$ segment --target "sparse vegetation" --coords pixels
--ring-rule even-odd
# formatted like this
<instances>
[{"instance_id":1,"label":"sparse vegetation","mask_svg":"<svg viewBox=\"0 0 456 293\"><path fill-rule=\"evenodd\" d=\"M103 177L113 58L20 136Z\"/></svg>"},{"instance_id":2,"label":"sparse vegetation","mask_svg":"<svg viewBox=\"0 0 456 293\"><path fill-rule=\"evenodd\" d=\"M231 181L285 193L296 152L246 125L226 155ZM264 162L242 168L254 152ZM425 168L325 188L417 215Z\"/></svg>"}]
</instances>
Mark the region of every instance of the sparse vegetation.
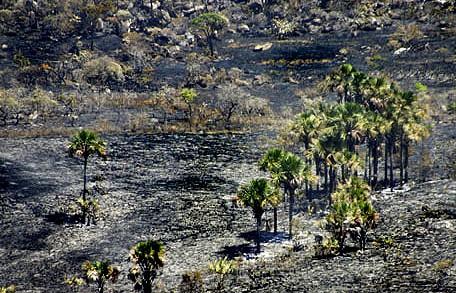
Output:
<instances>
[{"instance_id":1,"label":"sparse vegetation","mask_svg":"<svg viewBox=\"0 0 456 293\"><path fill-rule=\"evenodd\" d=\"M81 158L83 161L83 182L82 197L76 201L82 213L83 221L89 225L91 220L94 221L96 213L99 209L97 199L87 199L88 192L87 183L87 171L88 161L91 156L97 155L101 157L106 157L106 142L99 138L97 134L88 130L82 130L73 137L68 147L68 150L70 157L76 156Z\"/></svg>"},{"instance_id":2,"label":"sparse vegetation","mask_svg":"<svg viewBox=\"0 0 456 293\"><path fill-rule=\"evenodd\" d=\"M395 33L390 36L388 43L392 48L397 49L403 47L407 47L411 45L413 41L416 41L424 37L424 35L420 28L417 24L410 24L406 25L399 25Z\"/></svg>"},{"instance_id":3,"label":"sparse vegetation","mask_svg":"<svg viewBox=\"0 0 456 293\"><path fill-rule=\"evenodd\" d=\"M205 38L210 51L210 55L213 56L215 51L214 46L214 42L218 35L228 24L228 19L223 15L219 13L211 12L207 12L209 13L204 13L200 15L192 20L191 24L194 28L202 33Z\"/></svg>"},{"instance_id":4,"label":"sparse vegetation","mask_svg":"<svg viewBox=\"0 0 456 293\"><path fill-rule=\"evenodd\" d=\"M0 2L0 216L0 293L23 292L133 292L253 292L380 291L452 292L456 243L452 234L456 212L452 203L456 177L454 76L456 17L454 0L407 1L259 0L194 0L190 1L98 0L4 0ZM98 164L93 177L89 167L96 157L106 158L108 144L100 137L109 138L109 162ZM69 136L68 155L79 158L83 168L70 166L62 147ZM63 276L87 259L103 260L84 262L80 275ZM81 177L84 183L80 194L75 194ZM122 262L116 267L103 257Z\"/></svg>"},{"instance_id":5,"label":"sparse vegetation","mask_svg":"<svg viewBox=\"0 0 456 293\"><path fill-rule=\"evenodd\" d=\"M270 203L275 203L277 200L277 196L274 192L269 183L267 179L260 178L258 179L254 179L248 183L240 187L238 193L238 198L242 205L246 206L251 208L253 213L256 220L256 239L257 253L259 253L261 249L260 247L261 237L260 231L262 222L262 217L264 213L266 205Z\"/></svg>"},{"instance_id":6,"label":"sparse vegetation","mask_svg":"<svg viewBox=\"0 0 456 293\"><path fill-rule=\"evenodd\" d=\"M357 177L351 177L349 181L345 184L339 185L336 190L332 195L332 203L330 208L330 212L326 217L328 225L328 229L334 236L339 248L339 253L342 254L345 246L345 241L348 234L358 242L360 249L365 249L368 230L372 228L379 219L379 215L375 210L370 199L370 190L367 184Z\"/></svg>"},{"instance_id":7,"label":"sparse vegetation","mask_svg":"<svg viewBox=\"0 0 456 293\"><path fill-rule=\"evenodd\" d=\"M153 288L154 281L158 275L159 271L164 265L165 248L161 242L153 240L149 240L147 241L139 242L131 248L129 257L132 264L132 266L129 271L128 277L134 284L134 289L143 293L151 293Z\"/></svg>"},{"instance_id":8,"label":"sparse vegetation","mask_svg":"<svg viewBox=\"0 0 456 293\"><path fill-rule=\"evenodd\" d=\"M222 258L215 260L209 264L209 270L217 275L216 290L218 291L222 290L225 284L226 279L229 275L234 273L238 267L236 261L232 260L230 260L225 257L226 258Z\"/></svg>"},{"instance_id":9,"label":"sparse vegetation","mask_svg":"<svg viewBox=\"0 0 456 293\"><path fill-rule=\"evenodd\" d=\"M120 273L118 268L112 265L107 261L95 261L91 262L87 261L81 266L84 274L82 279L76 276L69 277L65 277L65 283L70 286L81 286L85 284L96 283L97 293L101 293L105 292L105 286L108 281L115 283L117 280L119 273Z\"/></svg>"},{"instance_id":10,"label":"sparse vegetation","mask_svg":"<svg viewBox=\"0 0 456 293\"><path fill-rule=\"evenodd\" d=\"M0 287L0 293L15 293L16 291L16 286L12 285L5 287Z\"/></svg>"},{"instance_id":11,"label":"sparse vegetation","mask_svg":"<svg viewBox=\"0 0 456 293\"><path fill-rule=\"evenodd\" d=\"M181 283L179 286L179 292L186 293L200 293L205 292L203 279L202 276L201 272L197 271L192 271L194 272L188 272L183 274Z\"/></svg>"}]
</instances>

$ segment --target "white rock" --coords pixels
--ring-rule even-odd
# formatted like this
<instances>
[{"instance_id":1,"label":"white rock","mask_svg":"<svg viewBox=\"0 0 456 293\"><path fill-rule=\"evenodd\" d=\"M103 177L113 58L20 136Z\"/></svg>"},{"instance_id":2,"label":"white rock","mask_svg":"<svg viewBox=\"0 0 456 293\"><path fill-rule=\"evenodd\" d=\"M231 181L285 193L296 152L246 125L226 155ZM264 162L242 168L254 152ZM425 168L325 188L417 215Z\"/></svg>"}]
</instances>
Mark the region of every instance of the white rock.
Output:
<instances>
[{"instance_id":1,"label":"white rock","mask_svg":"<svg viewBox=\"0 0 456 293\"><path fill-rule=\"evenodd\" d=\"M269 43L260 44L256 45L253 50L254 51L256 52L261 51L266 51L270 49L273 45L272 43L268 42Z\"/></svg>"},{"instance_id":2,"label":"white rock","mask_svg":"<svg viewBox=\"0 0 456 293\"><path fill-rule=\"evenodd\" d=\"M400 48L393 52L395 53L392 54L396 55L399 55L406 52L410 50L410 48L406 48L402 47L403 48Z\"/></svg>"},{"instance_id":3,"label":"white rock","mask_svg":"<svg viewBox=\"0 0 456 293\"><path fill-rule=\"evenodd\" d=\"M250 31L250 29L248 25L244 24L240 24L237 28L238 32L245 33Z\"/></svg>"}]
</instances>

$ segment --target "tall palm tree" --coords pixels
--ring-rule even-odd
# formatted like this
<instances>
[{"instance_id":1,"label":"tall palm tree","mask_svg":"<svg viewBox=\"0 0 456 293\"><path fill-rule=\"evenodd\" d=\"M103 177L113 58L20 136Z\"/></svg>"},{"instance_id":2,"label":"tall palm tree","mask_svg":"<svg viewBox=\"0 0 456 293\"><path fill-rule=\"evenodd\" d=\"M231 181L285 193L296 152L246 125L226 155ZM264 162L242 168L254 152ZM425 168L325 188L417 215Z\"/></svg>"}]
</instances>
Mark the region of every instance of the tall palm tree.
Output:
<instances>
[{"instance_id":1,"label":"tall palm tree","mask_svg":"<svg viewBox=\"0 0 456 293\"><path fill-rule=\"evenodd\" d=\"M259 253L261 249L260 247L261 237L260 231L262 220L262 216L264 213L266 205L275 200L272 198L276 197L270 185L268 180L263 178L254 179L248 183L243 185L239 189L238 194L238 198L242 205L249 207L252 209L254 216L256 220L256 245L257 253Z\"/></svg>"},{"instance_id":2,"label":"tall palm tree","mask_svg":"<svg viewBox=\"0 0 456 293\"><path fill-rule=\"evenodd\" d=\"M83 264L82 268L85 274L85 279L89 282L96 282L97 286L97 293L103 293L105 285L107 281L112 281L110 282L115 283L120 272L117 267L113 266L107 261L95 261L93 262L87 261Z\"/></svg>"},{"instance_id":3,"label":"tall palm tree","mask_svg":"<svg viewBox=\"0 0 456 293\"><path fill-rule=\"evenodd\" d=\"M285 152L283 150L276 148L271 148L262 157L259 162L259 166L260 170L264 171L268 171L270 173L273 180L273 184L277 187L279 187L280 183L273 179L277 178L278 174L280 171L280 161L283 156ZM279 200L272 204L273 208L273 225L274 233L277 233L277 205L279 204Z\"/></svg>"},{"instance_id":4,"label":"tall palm tree","mask_svg":"<svg viewBox=\"0 0 456 293\"><path fill-rule=\"evenodd\" d=\"M84 201L86 200L87 188L87 166L89 157L93 155L97 155L104 158L106 155L106 142L99 138L97 134L88 130L83 130L73 136L68 147L70 157L76 156L83 159L83 180L84 182L82 196Z\"/></svg>"},{"instance_id":5,"label":"tall palm tree","mask_svg":"<svg viewBox=\"0 0 456 293\"><path fill-rule=\"evenodd\" d=\"M284 194L288 196L289 206L289 237L292 238L292 221L294 208L295 194L297 189L305 182L314 182L316 176L312 174L310 167L301 158L294 154L289 152L274 148L268 150L264 156L260 161L260 169L269 171L271 173L272 181L276 186L280 186L284 189ZM274 226L276 226L276 215L275 220Z\"/></svg>"},{"instance_id":6,"label":"tall palm tree","mask_svg":"<svg viewBox=\"0 0 456 293\"><path fill-rule=\"evenodd\" d=\"M284 192L288 195L289 201L289 236L292 240L292 224L294 208L296 190L301 186L304 181L311 182L315 181L315 177L312 173L310 168L301 158L294 154L287 151L282 157L280 161L280 170L278 174L276 180L284 187Z\"/></svg>"},{"instance_id":7,"label":"tall palm tree","mask_svg":"<svg viewBox=\"0 0 456 293\"><path fill-rule=\"evenodd\" d=\"M365 119L362 120L361 127L364 133L367 145L366 158L366 163L365 167L366 169L365 176L370 185L375 188L377 184L378 178L379 149L382 139L390 130L392 125L391 121L387 120L381 115L373 111L367 111L365 114Z\"/></svg>"},{"instance_id":8,"label":"tall palm tree","mask_svg":"<svg viewBox=\"0 0 456 293\"><path fill-rule=\"evenodd\" d=\"M164 266L164 260L165 250L164 246L161 242L153 240L149 240L138 243L131 248L129 258L132 263L132 267L130 268L128 278L133 281L135 290L145 293L151 293L153 282L158 274L158 270Z\"/></svg>"},{"instance_id":9,"label":"tall palm tree","mask_svg":"<svg viewBox=\"0 0 456 293\"><path fill-rule=\"evenodd\" d=\"M353 81L357 72L357 70L350 64L343 64L337 69L330 73L326 78L321 85L324 90L328 90L337 93L339 98L337 102L343 103L350 100L353 92Z\"/></svg>"},{"instance_id":10,"label":"tall palm tree","mask_svg":"<svg viewBox=\"0 0 456 293\"><path fill-rule=\"evenodd\" d=\"M320 131L323 124L322 119L312 112L308 111L298 115L293 124L292 129L295 133L296 132L300 140L304 145L305 150L308 150L312 139L316 138Z\"/></svg>"},{"instance_id":11,"label":"tall palm tree","mask_svg":"<svg viewBox=\"0 0 456 293\"><path fill-rule=\"evenodd\" d=\"M308 156L307 154L310 150L312 140L316 139L321 133L325 125L324 115L317 115L312 111L307 111L297 116L295 120L292 124L292 131L297 134L299 140L304 146L306 161L307 165L311 165L313 159L315 159L315 171L317 175L319 172L319 163L317 158L313 158ZM305 188L307 194L309 186L308 182L305 182Z\"/></svg>"},{"instance_id":12,"label":"tall palm tree","mask_svg":"<svg viewBox=\"0 0 456 293\"><path fill-rule=\"evenodd\" d=\"M335 126L339 131L340 137L346 144L347 149L351 152L355 152L355 145L361 141L362 137L362 130L360 126L360 121L363 117L364 113L364 109L360 104L353 102L348 102L335 106L329 119L331 124Z\"/></svg>"}]
</instances>

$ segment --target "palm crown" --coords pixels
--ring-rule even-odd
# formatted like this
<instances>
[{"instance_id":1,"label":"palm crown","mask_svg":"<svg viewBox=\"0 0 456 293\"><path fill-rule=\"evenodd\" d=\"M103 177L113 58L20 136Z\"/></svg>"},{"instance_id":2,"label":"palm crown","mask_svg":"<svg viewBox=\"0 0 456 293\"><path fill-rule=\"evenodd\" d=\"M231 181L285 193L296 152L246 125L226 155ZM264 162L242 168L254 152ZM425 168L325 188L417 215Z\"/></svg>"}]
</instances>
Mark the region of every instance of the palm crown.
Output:
<instances>
[{"instance_id":1,"label":"palm crown","mask_svg":"<svg viewBox=\"0 0 456 293\"><path fill-rule=\"evenodd\" d=\"M101 157L106 157L106 143L99 138L97 134L88 130L82 130L72 138L68 148L70 156L76 156L84 158L88 158L90 156L95 154Z\"/></svg>"}]
</instances>

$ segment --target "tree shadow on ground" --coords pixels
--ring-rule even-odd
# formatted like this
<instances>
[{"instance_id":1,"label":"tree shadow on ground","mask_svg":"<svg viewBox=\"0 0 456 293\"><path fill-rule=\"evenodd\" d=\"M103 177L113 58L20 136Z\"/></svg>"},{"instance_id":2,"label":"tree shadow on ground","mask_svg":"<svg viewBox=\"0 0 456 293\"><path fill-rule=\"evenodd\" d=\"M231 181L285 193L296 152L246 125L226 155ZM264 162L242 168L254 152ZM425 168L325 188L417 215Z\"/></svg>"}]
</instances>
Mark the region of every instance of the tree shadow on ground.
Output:
<instances>
[{"instance_id":1,"label":"tree shadow on ground","mask_svg":"<svg viewBox=\"0 0 456 293\"><path fill-rule=\"evenodd\" d=\"M217 254L227 258L232 259L236 257L239 257L247 254L251 254L256 252L256 248L251 244L246 243L246 244L235 245L231 246L224 246L221 250L217 252Z\"/></svg>"},{"instance_id":2,"label":"tree shadow on ground","mask_svg":"<svg viewBox=\"0 0 456 293\"><path fill-rule=\"evenodd\" d=\"M75 224L82 223L82 220L80 215L75 215L64 212L54 212L44 216L44 219L48 222L53 223L58 225L69 224Z\"/></svg>"},{"instance_id":3,"label":"tree shadow on ground","mask_svg":"<svg viewBox=\"0 0 456 293\"><path fill-rule=\"evenodd\" d=\"M280 243L289 239L289 237L287 233L283 232L277 232L277 233L266 231L261 231L261 243ZM244 239L248 241L255 241L256 237L256 230L252 230L252 231L240 233L239 236Z\"/></svg>"},{"instance_id":4,"label":"tree shadow on ground","mask_svg":"<svg viewBox=\"0 0 456 293\"><path fill-rule=\"evenodd\" d=\"M0 240L0 247L12 250L12 249L37 251L45 249L47 247L46 238L55 232L54 230L47 227L35 228L34 230L33 227L22 226L12 230L10 230L8 234L1 235Z\"/></svg>"},{"instance_id":5,"label":"tree shadow on ground","mask_svg":"<svg viewBox=\"0 0 456 293\"><path fill-rule=\"evenodd\" d=\"M236 257L256 254L255 240L256 238L256 232L254 229L253 231L245 232L239 234L239 236L245 240L251 242L243 244L230 246L224 246L222 250L216 253L227 257L231 259ZM273 233L275 232L261 231L261 244L272 243L280 243L288 240L288 234L284 232Z\"/></svg>"},{"instance_id":6,"label":"tree shadow on ground","mask_svg":"<svg viewBox=\"0 0 456 293\"><path fill-rule=\"evenodd\" d=\"M176 178L170 179L158 180L154 182L154 188L164 191L189 190L200 190L215 191L219 189L219 185L223 185L229 183L224 178L214 175L207 174L201 175L186 174Z\"/></svg>"},{"instance_id":7,"label":"tree shadow on ground","mask_svg":"<svg viewBox=\"0 0 456 293\"><path fill-rule=\"evenodd\" d=\"M9 195L15 197L9 199L18 201L27 199L31 197L38 196L44 193L51 193L56 187L52 182L46 181L42 178L29 175L36 171L15 161L8 160L4 158L0 158L0 190L3 194L2 197L5 198Z\"/></svg>"}]
</instances>

